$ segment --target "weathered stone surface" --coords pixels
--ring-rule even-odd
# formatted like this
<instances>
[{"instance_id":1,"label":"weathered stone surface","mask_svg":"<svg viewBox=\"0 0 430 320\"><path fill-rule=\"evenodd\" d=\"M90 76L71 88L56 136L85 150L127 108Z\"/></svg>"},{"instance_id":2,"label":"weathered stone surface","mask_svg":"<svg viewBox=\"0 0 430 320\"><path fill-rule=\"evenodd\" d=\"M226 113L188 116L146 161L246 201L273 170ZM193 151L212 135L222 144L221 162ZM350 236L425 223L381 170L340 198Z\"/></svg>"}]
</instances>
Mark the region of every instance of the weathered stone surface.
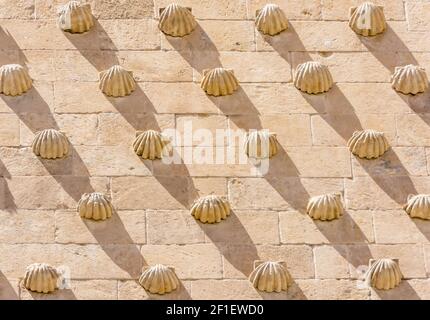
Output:
<instances>
[{"instance_id":1,"label":"weathered stone surface","mask_svg":"<svg viewBox=\"0 0 430 320\"><path fill-rule=\"evenodd\" d=\"M295 20L321 20L321 3L317 0L306 0L302 1L298 0L273 0L269 3L273 3L279 5L284 12L288 19ZM256 10L260 9L268 2L263 0L249 0L249 4L248 19L254 19L255 17Z\"/></svg>"},{"instance_id":2,"label":"weathered stone surface","mask_svg":"<svg viewBox=\"0 0 430 320\"><path fill-rule=\"evenodd\" d=\"M391 211L374 211L373 213L375 230L376 243L420 243L428 243L430 235L430 226L420 219L412 219L402 210L395 210Z\"/></svg>"},{"instance_id":3,"label":"weathered stone surface","mask_svg":"<svg viewBox=\"0 0 430 320\"><path fill-rule=\"evenodd\" d=\"M8 0L2 0L0 3L0 17L6 19L34 19L34 14L35 8L33 0L21 0L13 1L12 3Z\"/></svg>"},{"instance_id":4,"label":"weathered stone surface","mask_svg":"<svg viewBox=\"0 0 430 320\"><path fill-rule=\"evenodd\" d=\"M211 244L191 244L186 246L170 245L146 245L142 246L141 251L143 258L148 265L152 265L157 263L174 266L176 273L180 280L191 279L207 279L220 278L222 275L222 265L221 256L216 247Z\"/></svg>"},{"instance_id":5,"label":"weathered stone surface","mask_svg":"<svg viewBox=\"0 0 430 320\"><path fill-rule=\"evenodd\" d=\"M147 218L148 244L162 245L173 244L180 244L205 243L205 234L203 229L195 220L187 210L168 211L162 210L148 210L146 214Z\"/></svg>"},{"instance_id":6,"label":"weathered stone surface","mask_svg":"<svg viewBox=\"0 0 430 320\"><path fill-rule=\"evenodd\" d=\"M180 116L176 116L176 128L180 137L177 141L176 145L183 146L211 146L215 144L216 139L217 129L222 130L227 130L228 123L227 121L227 117L219 115L205 116L207 115L199 116ZM205 131L210 131L212 138L208 142L206 137L210 138ZM226 138L224 143L224 144L228 143Z\"/></svg>"},{"instance_id":7,"label":"weathered stone surface","mask_svg":"<svg viewBox=\"0 0 430 320\"><path fill-rule=\"evenodd\" d=\"M91 5L93 15L98 19L139 19L153 16L153 1L149 0L122 0L118 1L108 0L84 0L81 2L90 3ZM60 0L35 0L36 6L36 16L38 19L43 18L55 18L58 6L64 4L64 1Z\"/></svg>"},{"instance_id":8,"label":"weathered stone surface","mask_svg":"<svg viewBox=\"0 0 430 320\"><path fill-rule=\"evenodd\" d=\"M102 222L82 219L76 211L69 211L57 210L55 213L55 242L59 243L100 244L142 244L146 243L146 221L144 210L126 211L115 211L110 219Z\"/></svg>"},{"instance_id":9,"label":"weathered stone surface","mask_svg":"<svg viewBox=\"0 0 430 320\"><path fill-rule=\"evenodd\" d=\"M278 220L279 220L277 212L264 211L250 211L234 211L222 224L222 228L216 225L202 224L199 223L199 227L205 232L207 241L216 243L233 244L249 243L258 244L279 244Z\"/></svg>"},{"instance_id":10,"label":"weathered stone surface","mask_svg":"<svg viewBox=\"0 0 430 320\"><path fill-rule=\"evenodd\" d=\"M384 154L380 158L369 161L360 159L356 157L352 157L352 168L354 176L381 175L379 176L388 175L405 175L409 174L415 176L425 176L427 175L425 150L421 147L393 147Z\"/></svg>"},{"instance_id":11,"label":"weathered stone surface","mask_svg":"<svg viewBox=\"0 0 430 320\"><path fill-rule=\"evenodd\" d=\"M6 205L12 205L18 208L27 209L49 209L70 208L74 209L82 194L86 192L91 192L95 190L99 192L106 192L108 189L108 178L90 178L83 176L65 176L16 176L6 181L8 189L9 196L1 200L0 204L4 209Z\"/></svg>"},{"instance_id":12,"label":"weathered stone surface","mask_svg":"<svg viewBox=\"0 0 430 320\"><path fill-rule=\"evenodd\" d=\"M426 273L423 248L422 245L408 244L388 244L386 245L354 245L348 247L351 275L357 275L359 270L363 270L367 268L369 259L373 257L374 259L383 258L398 258L401 271L402 271L404 278L426 278Z\"/></svg>"},{"instance_id":13,"label":"weathered stone surface","mask_svg":"<svg viewBox=\"0 0 430 320\"><path fill-rule=\"evenodd\" d=\"M20 132L19 117L14 114L2 114L2 117L0 119L0 146L19 146Z\"/></svg>"},{"instance_id":14,"label":"weathered stone surface","mask_svg":"<svg viewBox=\"0 0 430 320\"><path fill-rule=\"evenodd\" d=\"M343 243L347 244L354 243L369 243L374 242L374 236L372 220L372 214L367 211L348 211L339 219L329 222L312 220L308 215L293 211L289 212L280 212L280 221L281 243L304 243L311 244L334 243L340 244Z\"/></svg>"},{"instance_id":15,"label":"weathered stone surface","mask_svg":"<svg viewBox=\"0 0 430 320\"><path fill-rule=\"evenodd\" d=\"M311 145L311 134L309 116L307 115L275 115L261 116L259 117L255 115L242 115L240 116L233 116L229 117L229 127L234 130L239 129L247 130L250 129L267 129L276 133L278 142L283 146L302 146Z\"/></svg>"},{"instance_id":16,"label":"weathered stone surface","mask_svg":"<svg viewBox=\"0 0 430 320\"><path fill-rule=\"evenodd\" d=\"M54 242L55 234L54 211L38 210L19 210L16 212L0 211L0 218L2 222L0 229L0 242L3 243L50 243Z\"/></svg>"},{"instance_id":17,"label":"weathered stone surface","mask_svg":"<svg viewBox=\"0 0 430 320\"><path fill-rule=\"evenodd\" d=\"M326 193L343 191L343 183L342 179L323 179L319 178L309 179L305 178L301 179L294 177L283 178L281 177L271 177L269 178L242 178L232 179L229 181L230 201L233 209L263 209L268 208L280 210L287 210L292 209L304 211L306 207L309 197L321 194L322 189Z\"/></svg>"},{"instance_id":18,"label":"weathered stone surface","mask_svg":"<svg viewBox=\"0 0 430 320\"><path fill-rule=\"evenodd\" d=\"M356 281L350 280L340 280L328 279L326 280L298 280L297 282L304 296L309 300L317 300L321 299L326 300L369 300L369 292L367 288L362 288L358 286Z\"/></svg>"},{"instance_id":19,"label":"weathered stone surface","mask_svg":"<svg viewBox=\"0 0 430 320\"><path fill-rule=\"evenodd\" d=\"M430 131L429 127L430 119L430 115L424 114L409 114L407 115L401 115L397 116L398 141L399 145L408 146L426 146L430 144Z\"/></svg>"},{"instance_id":20,"label":"weathered stone surface","mask_svg":"<svg viewBox=\"0 0 430 320\"><path fill-rule=\"evenodd\" d=\"M229 19L242 19L242 20L246 18L246 0L239 0L233 3L227 0L220 0L215 2L210 0L179 0L175 2L182 6L188 7L192 7L192 12L194 16L199 19L220 19L224 20ZM172 2L169 0L155 0L155 10L158 17L158 9L165 7Z\"/></svg>"},{"instance_id":21,"label":"weathered stone surface","mask_svg":"<svg viewBox=\"0 0 430 320\"><path fill-rule=\"evenodd\" d=\"M430 25L429 21L430 15L429 16L430 7L430 3L423 1L407 1L405 5L406 14L408 19L408 24L409 30L414 31L430 31Z\"/></svg>"},{"instance_id":22,"label":"weathered stone surface","mask_svg":"<svg viewBox=\"0 0 430 320\"><path fill-rule=\"evenodd\" d=\"M347 21L349 18L348 14L349 8L360 5L363 1L355 0L348 0L340 2L333 0L323 0L322 5L322 15L324 20L340 20ZM384 13L388 21L389 20L404 20L405 18L403 3L401 0L375 0L372 2L378 5L384 6Z\"/></svg>"},{"instance_id":23,"label":"weathered stone surface","mask_svg":"<svg viewBox=\"0 0 430 320\"><path fill-rule=\"evenodd\" d=\"M118 299L121 300L189 300L190 298L191 282L187 281L182 281L179 288L172 292L168 294L162 295L156 294L152 294L148 292L136 281L119 281L118 286Z\"/></svg>"},{"instance_id":24,"label":"weathered stone surface","mask_svg":"<svg viewBox=\"0 0 430 320\"><path fill-rule=\"evenodd\" d=\"M20 298L23 300L117 300L117 280L71 280L70 288L57 290L50 294L37 293L29 291L21 285L20 288Z\"/></svg>"},{"instance_id":25,"label":"weathered stone surface","mask_svg":"<svg viewBox=\"0 0 430 320\"><path fill-rule=\"evenodd\" d=\"M180 38L161 35L161 47L163 50L198 51L204 52L207 51L211 53L217 51L255 51L254 30L254 23L251 21L234 21L200 20L195 30L189 35Z\"/></svg>"},{"instance_id":26,"label":"weathered stone surface","mask_svg":"<svg viewBox=\"0 0 430 320\"><path fill-rule=\"evenodd\" d=\"M321 279L336 279L349 278L349 267L347 254L348 254L346 246L320 246L314 248L314 256L316 269L315 270L315 274L316 278Z\"/></svg>"},{"instance_id":27,"label":"weathered stone surface","mask_svg":"<svg viewBox=\"0 0 430 320\"><path fill-rule=\"evenodd\" d=\"M224 271L223 278L229 278L240 279L247 278L253 270L253 261L257 260L280 261L286 261L288 269L293 279L306 279L314 277L314 270L312 248L306 245L285 245L279 246L273 245L269 245L237 244L225 244L223 245L218 245L223 258Z\"/></svg>"},{"instance_id":28,"label":"weathered stone surface","mask_svg":"<svg viewBox=\"0 0 430 320\"><path fill-rule=\"evenodd\" d=\"M127 176L131 175L138 176L149 176L152 172L152 166L150 161L143 160L137 156L129 146L121 145L117 146L77 146L76 151L78 155L73 160L73 171L75 175L82 175L89 174L92 176Z\"/></svg>"},{"instance_id":29,"label":"weathered stone surface","mask_svg":"<svg viewBox=\"0 0 430 320\"><path fill-rule=\"evenodd\" d=\"M374 175L370 177L357 177L352 180L345 180L345 193L348 208L356 210L357 209L401 209L406 202L407 196L410 194L414 194L425 193L427 188L425 184L429 183L428 177L412 177L403 175L399 176L382 176Z\"/></svg>"},{"instance_id":30,"label":"weathered stone surface","mask_svg":"<svg viewBox=\"0 0 430 320\"><path fill-rule=\"evenodd\" d=\"M416 279L412 280L403 280L399 285L399 286L391 290L379 290L371 289L371 299L374 300L426 300L430 299L428 291L428 287L430 283L429 279L423 280Z\"/></svg>"},{"instance_id":31,"label":"weathered stone surface","mask_svg":"<svg viewBox=\"0 0 430 320\"><path fill-rule=\"evenodd\" d=\"M121 209L159 209L163 210L176 209L183 209L189 205L200 195L206 195L212 193L220 195L226 194L226 183L225 179L219 178L213 178L209 179L199 178L192 179L185 177L157 176L159 177L116 177L112 179L112 187L113 203L116 208Z\"/></svg>"},{"instance_id":32,"label":"weathered stone surface","mask_svg":"<svg viewBox=\"0 0 430 320\"><path fill-rule=\"evenodd\" d=\"M43 261L57 267L64 266L70 269L72 279L129 279L139 277L143 261L137 246L132 244L128 245L106 245L102 247L98 245L88 245L84 246L78 245L40 244L0 244L0 251L3 258L0 264L0 268L5 276L19 278L24 274L26 266L36 261Z\"/></svg>"}]
</instances>

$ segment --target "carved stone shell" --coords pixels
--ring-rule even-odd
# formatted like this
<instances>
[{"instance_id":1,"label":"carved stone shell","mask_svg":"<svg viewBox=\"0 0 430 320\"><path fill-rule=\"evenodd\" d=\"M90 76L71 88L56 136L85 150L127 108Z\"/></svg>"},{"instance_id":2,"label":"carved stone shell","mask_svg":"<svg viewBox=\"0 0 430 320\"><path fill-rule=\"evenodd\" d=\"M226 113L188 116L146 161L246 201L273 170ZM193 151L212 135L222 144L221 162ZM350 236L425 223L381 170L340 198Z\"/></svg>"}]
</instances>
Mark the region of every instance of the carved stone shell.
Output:
<instances>
[{"instance_id":1,"label":"carved stone shell","mask_svg":"<svg viewBox=\"0 0 430 320\"><path fill-rule=\"evenodd\" d=\"M37 132L34 138L32 145L32 149L35 155L39 156L45 159L55 159L64 157L68 155L69 149L69 142L67 138L64 134L57 130L53 129L45 129L45 130Z\"/></svg>"},{"instance_id":2,"label":"carved stone shell","mask_svg":"<svg viewBox=\"0 0 430 320\"><path fill-rule=\"evenodd\" d=\"M430 195L424 194L420 194L416 195L410 195L408 198L407 204L404 206L404 210L413 218L419 218L423 219L430 220Z\"/></svg>"},{"instance_id":3,"label":"carved stone shell","mask_svg":"<svg viewBox=\"0 0 430 320\"><path fill-rule=\"evenodd\" d=\"M353 31L360 35L365 36L373 36L381 33L385 31L386 27L386 22L382 6L378 6L370 2L366 2L357 7L350 8L350 16L349 25Z\"/></svg>"},{"instance_id":4,"label":"carved stone shell","mask_svg":"<svg viewBox=\"0 0 430 320\"><path fill-rule=\"evenodd\" d=\"M168 154L167 146L169 142L163 137L161 133L154 130L148 130L142 132L138 131L136 134L136 138L133 144L133 148L136 154L144 159L154 160L157 159L161 159Z\"/></svg>"},{"instance_id":5,"label":"carved stone shell","mask_svg":"<svg viewBox=\"0 0 430 320\"><path fill-rule=\"evenodd\" d=\"M392 289L399 285L402 278L402 274L398 262L400 261L397 259L389 259L385 258L383 259L370 259L369 264L369 268L365 275L365 280L368 285L381 290L387 290Z\"/></svg>"},{"instance_id":6,"label":"carved stone shell","mask_svg":"<svg viewBox=\"0 0 430 320\"><path fill-rule=\"evenodd\" d=\"M58 284L59 274L55 268L45 263L34 263L28 266L27 266L23 282L25 288L31 291L42 293L49 293L54 291L58 288Z\"/></svg>"},{"instance_id":7,"label":"carved stone shell","mask_svg":"<svg viewBox=\"0 0 430 320\"><path fill-rule=\"evenodd\" d=\"M141 277L140 275L139 282L143 288L151 293L162 294L169 293L179 287L179 281L176 275L173 267L168 267L161 264L157 264L153 266L147 266L143 267Z\"/></svg>"},{"instance_id":8,"label":"carved stone shell","mask_svg":"<svg viewBox=\"0 0 430 320\"><path fill-rule=\"evenodd\" d=\"M261 291L272 292L277 292L286 291L292 280L288 270L285 262L259 261L254 261L254 269L251 274L249 278L254 287Z\"/></svg>"},{"instance_id":9,"label":"carved stone shell","mask_svg":"<svg viewBox=\"0 0 430 320\"><path fill-rule=\"evenodd\" d=\"M267 34L272 36L278 34L283 31L288 29L288 21L284 13L278 5L274 4L267 4L261 9L256 12L256 17L255 24L258 30L264 34Z\"/></svg>"},{"instance_id":10,"label":"carved stone shell","mask_svg":"<svg viewBox=\"0 0 430 320\"><path fill-rule=\"evenodd\" d=\"M104 194L96 192L91 193L84 193L78 203L77 211L79 212L80 217L88 219L99 220L106 220L112 216L113 208L111 203L109 199Z\"/></svg>"},{"instance_id":11,"label":"carved stone shell","mask_svg":"<svg viewBox=\"0 0 430 320\"><path fill-rule=\"evenodd\" d=\"M99 77L100 78L99 87L102 91L102 92L108 96L117 97L121 97L129 95L135 90L136 83L133 77L133 72L125 70L124 68L118 65L115 65L107 70L100 72Z\"/></svg>"},{"instance_id":12,"label":"carved stone shell","mask_svg":"<svg viewBox=\"0 0 430 320\"><path fill-rule=\"evenodd\" d=\"M90 4L82 4L78 1L70 1L59 9L59 14L58 23L60 28L64 31L75 33L81 33L85 32L89 30L93 27L94 23Z\"/></svg>"},{"instance_id":13,"label":"carved stone shell","mask_svg":"<svg viewBox=\"0 0 430 320\"><path fill-rule=\"evenodd\" d=\"M344 212L343 205L341 199L341 195L338 193L331 193L333 194L328 194L317 196L310 198L307 207L307 212L311 218L317 220L328 221L339 218Z\"/></svg>"},{"instance_id":14,"label":"carved stone shell","mask_svg":"<svg viewBox=\"0 0 430 320\"><path fill-rule=\"evenodd\" d=\"M177 4L173 3L163 9L160 9L159 29L167 35L175 37L182 37L191 33L196 27L197 23L194 17L191 12L191 8L183 7Z\"/></svg>"},{"instance_id":15,"label":"carved stone shell","mask_svg":"<svg viewBox=\"0 0 430 320\"><path fill-rule=\"evenodd\" d=\"M208 95L219 96L231 95L236 91L239 85L237 80L234 74L233 70L229 69L221 68L213 68L215 69L206 70L202 71L204 76L201 82L201 87Z\"/></svg>"},{"instance_id":16,"label":"carved stone shell","mask_svg":"<svg viewBox=\"0 0 430 320\"><path fill-rule=\"evenodd\" d=\"M247 134L244 147L246 153L249 158L258 159L262 159L269 158L277 154L278 150L278 144L277 139L275 133L271 133L267 130L260 130L256 131L253 131Z\"/></svg>"},{"instance_id":17,"label":"carved stone shell","mask_svg":"<svg viewBox=\"0 0 430 320\"><path fill-rule=\"evenodd\" d=\"M295 71L294 84L296 87L298 89L309 94L316 94L325 92L329 91L333 84L333 80L330 72L327 66L315 61L309 61L298 65Z\"/></svg>"},{"instance_id":18,"label":"carved stone shell","mask_svg":"<svg viewBox=\"0 0 430 320\"><path fill-rule=\"evenodd\" d=\"M204 197L199 198L193 205L191 209L191 215L196 219L204 223L217 223L227 218L230 214L230 206L228 201L216 195L209 195Z\"/></svg>"},{"instance_id":19,"label":"carved stone shell","mask_svg":"<svg viewBox=\"0 0 430 320\"><path fill-rule=\"evenodd\" d=\"M396 67L394 73L391 78L392 86L395 90L404 94L415 94L423 92L427 90L429 86L429 81L426 73L424 68L414 65L410 64L402 67Z\"/></svg>"},{"instance_id":20,"label":"carved stone shell","mask_svg":"<svg viewBox=\"0 0 430 320\"><path fill-rule=\"evenodd\" d=\"M361 131L355 131L352 136L349 140L347 144L349 149L352 153L360 158L365 158L370 159L377 158L384 154L389 148L389 144L383 132L379 132L369 129Z\"/></svg>"},{"instance_id":21,"label":"carved stone shell","mask_svg":"<svg viewBox=\"0 0 430 320\"><path fill-rule=\"evenodd\" d=\"M32 86L32 81L24 67L18 64L7 64L0 67L0 93L7 95L13 96L17 96L22 94L28 91Z\"/></svg>"}]
</instances>

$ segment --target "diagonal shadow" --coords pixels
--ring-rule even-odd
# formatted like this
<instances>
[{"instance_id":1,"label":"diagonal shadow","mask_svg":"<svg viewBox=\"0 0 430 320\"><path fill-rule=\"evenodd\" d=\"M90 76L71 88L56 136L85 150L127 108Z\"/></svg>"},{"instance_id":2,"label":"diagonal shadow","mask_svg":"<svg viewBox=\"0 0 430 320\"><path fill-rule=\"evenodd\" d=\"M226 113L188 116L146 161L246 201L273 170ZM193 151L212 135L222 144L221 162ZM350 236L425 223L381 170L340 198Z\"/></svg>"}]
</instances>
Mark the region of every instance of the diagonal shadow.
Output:
<instances>
[{"instance_id":1,"label":"diagonal shadow","mask_svg":"<svg viewBox=\"0 0 430 320\"><path fill-rule=\"evenodd\" d=\"M354 33L371 54L393 74L395 66L401 66L409 64L417 65L418 63L414 56L403 42L397 35L391 27L387 23L387 28L385 32L376 36L368 37L361 36Z\"/></svg>"},{"instance_id":2,"label":"diagonal shadow","mask_svg":"<svg viewBox=\"0 0 430 320\"><path fill-rule=\"evenodd\" d=\"M19 300L19 297L15 290L4 274L0 271L0 300Z\"/></svg>"},{"instance_id":3,"label":"diagonal shadow","mask_svg":"<svg viewBox=\"0 0 430 320\"><path fill-rule=\"evenodd\" d=\"M249 276L249 266L252 266L255 260L260 260L257 250L253 241L237 216L233 210L231 210L231 214L226 220L221 222L222 225L217 224L206 224L196 221L199 226L204 232L206 236L212 243L216 245L218 249L226 260L237 270L247 277Z\"/></svg>"}]
</instances>

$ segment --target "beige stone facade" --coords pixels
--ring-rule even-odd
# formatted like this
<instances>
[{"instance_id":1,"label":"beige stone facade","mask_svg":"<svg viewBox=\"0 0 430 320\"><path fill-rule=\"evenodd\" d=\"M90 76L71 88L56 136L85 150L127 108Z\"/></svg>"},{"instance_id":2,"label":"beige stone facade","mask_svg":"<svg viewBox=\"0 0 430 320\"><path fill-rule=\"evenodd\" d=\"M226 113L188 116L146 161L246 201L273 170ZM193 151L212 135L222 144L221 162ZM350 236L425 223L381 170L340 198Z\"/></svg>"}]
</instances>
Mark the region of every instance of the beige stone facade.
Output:
<instances>
[{"instance_id":1,"label":"beige stone facade","mask_svg":"<svg viewBox=\"0 0 430 320\"><path fill-rule=\"evenodd\" d=\"M383 7L388 29L376 37L360 37L348 26L349 8L361 4L360 0L271 0L283 9L289 23L288 29L274 37L261 34L254 26L255 12L268 2L264 0L175 0L179 4L191 8L198 24L192 33L182 38L165 36L158 28L159 7L167 7L171 0L89 0L95 19L93 28L88 33L72 34L59 29L56 19L57 8L66 0L0 0L0 64L20 64L26 67L33 82L33 88L21 96L0 96L0 299L430 299L430 221L411 218L403 209L409 194L430 194L430 90L414 96L397 93L391 86L391 76L397 66L412 64L424 67L430 75L430 2L425 0L373 0ZM278 135L279 151L271 160L268 173L261 178L251 174L250 165L230 164L164 164L159 160L144 160L135 154L132 146L137 131L175 129L181 132L189 121L196 129L268 129ZM20 284L27 266L33 263L46 263L69 270L70 287L47 294L30 292ZM285 261L293 282L286 292L272 293L257 291L248 279L255 261ZM293 83L294 70L300 64L310 60L319 61L330 69L334 84L330 91L316 96L297 91ZM361 279L370 259L397 258L404 280L395 288L386 292L366 287ZM383 132L391 148L377 160L355 158L346 145L353 132L371 128ZM162 296L147 292L138 282L142 267L157 265L173 266L181 284L178 289ZM218 224L201 224L188 212L195 200L209 194L215 194L229 199L232 215ZM49 161L36 156L31 147L36 132L49 128L61 131L70 141L69 156ZM107 97L99 89L99 73L117 64L132 72L137 86L131 95L120 98ZM209 97L199 86L204 70L221 66L233 70L240 86L231 96ZM329 222L314 220L305 212L309 197L336 192L342 193L345 211L340 218ZM115 213L104 222L81 219L75 209L83 193L99 192L110 196ZM182 140L173 147L179 153L194 146ZM212 146L198 146L202 150L210 150Z\"/></svg>"}]
</instances>

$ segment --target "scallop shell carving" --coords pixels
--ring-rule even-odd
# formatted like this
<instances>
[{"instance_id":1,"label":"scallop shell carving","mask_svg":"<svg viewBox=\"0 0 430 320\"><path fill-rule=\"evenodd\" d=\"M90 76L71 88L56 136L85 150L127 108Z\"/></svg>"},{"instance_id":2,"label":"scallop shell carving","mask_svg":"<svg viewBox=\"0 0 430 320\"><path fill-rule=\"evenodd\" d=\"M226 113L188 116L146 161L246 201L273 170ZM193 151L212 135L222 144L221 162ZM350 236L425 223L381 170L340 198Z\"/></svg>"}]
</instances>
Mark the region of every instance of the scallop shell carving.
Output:
<instances>
[{"instance_id":1,"label":"scallop shell carving","mask_svg":"<svg viewBox=\"0 0 430 320\"><path fill-rule=\"evenodd\" d=\"M204 223L217 223L227 218L230 214L230 206L228 201L216 195L209 195L204 197L199 198L193 205L191 209L191 215L196 219Z\"/></svg>"},{"instance_id":2,"label":"scallop shell carving","mask_svg":"<svg viewBox=\"0 0 430 320\"><path fill-rule=\"evenodd\" d=\"M386 21L383 10L383 6L378 6L370 2L366 2L357 7L350 8L350 16L349 25L353 31L360 35L365 36L373 36L381 33L385 31L386 27Z\"/></svg>"},{"instance_id":3,"label":"scallop shell carving","mask_svg":"<svg viewBox=\"0 0 430 320\"><path fill-rule=\"evenodd\" d=\"M423 219L430 220L430 195L424 194L420 194L416 195L410 195L408 198L407 204L404 206L404 210L413 218L419 218Z\"/></svg>"},{"instance_id":4,"label":"scallop shell carving","mask_svg":"<svg viewBox=\"0 0 430 320\"><path fill-rule=\"evenodd\" d=\"M144 159L154 160L162 158L168 154L168 145L169 141L159 132L154 130L148 130L143 132L139 131L136 134L136 138L133 144L133 148L136 154Z\"/></svg>"},{"instance_id":5,"label":"scallop shell carving","mask_svg":"<svg viewBox=\"0 0 430 320\"><path fill-rule=\"evenodd\" d=\"M88 219L99 220L106 220L112 216L113 208L109 198L104 195L104 194L96 192L91 193L84 193L78 203L77 210L79 213L80 217Z\"/></svg>"},{"instance_id":6,"label":"scallop shell carving","mask_svg":"<svg viewBox=\"0 0 430 320\"><path fill-rule=\"evenodd\" d=\"M53 129L45 129L45 130L37 132L34 138L32 145L32 149L35 155L39 156L45 159L53 159L62 158L68 155L69 151L69 142L66 136L61 132L57 130Z\"/></svg>"},{"instance_id":7,"label":"scallop shell carving","mask_svg":"<svg viewBox=\"0 0 430 320\"><path fill-rule=\"evenodd\" d=\"M4 95L17 96L22 94L28 91L32 86L32 81L24 67L18 64L7 64L0 67L0 93L3 93Z\"/></svg>"},{"instance_id":8,"label":"scallop shell carving","mask_svg":"<svg viewBox=\"0 0 430 320\"><path fill-rule=\"evenodd\" d=\"M307 207L307 211L309 215L313 219L317 220L328 221L340 218L344 211L340 193L333 193L312 197L309 201Z\"/></svg>"},{"instance_id":9,"label":"scallop shell carving","mask_svg":"<svg viewBox=\"0 0 430 320\"><path fill-rule=\"evenodd\" d=\"M168 267L161 264L157 264L151 267L147 266L143 267L142 273L139 279L139 282L145 290L149 291L151 293L162 294L169 293L179 287L179 281L176 275L173 267Z\"/></svg>"},{"instance_id":10,"label":"scallop shell carving","mask_svg":"<svg viewBox=\"0 0 430 320\"><path fill-rule=\"evenodd\" d=\"M368 285L381 290L387 290L392 289L399 285L402 278L402 274L398 262L400 261L397 259L389 259L385 258L383 259L370 259L369 264L369 268L365 275L365 280Z\"/></svg>"},{"instance_id":11,"label":"scallop shell carving","mask_svg":"<svg viewBox=\"0 0 430 320\"><path fill-rule=\"evenodd\" d=\"M428 78L424 68L414 65L410 64L402 67L396 67L394 73L391 78L392 86L395 90L404 94L415 94L423 92L427 90L429 86Z\"/></svg>"},{"instance_id":12,"label":"scallop shell carving","mask_svg":"<svg viewBox=\"0 0 430 320\"><path fill-rule=\"evenodd\" d=\"M292 280L288 270L285 262L259 261L254 261L254 269L251 274L249 278L254 287L261 291L272 292L277 292L286 291Z\"/></svg>"},{"instance_id":13,"label":"scallop shell carving","mask_svg":"<svg viewBox=\"0 0 430 320\"><path fill-rule=\"evenodd\" d=\"M360 158L372 159L377 158L384 154L389 148L389 144L383 132L379 132L369 129L361 131L355 131L352 136L349 140L347 144L349 149L352 153Z\"/></svg>"},{"instance_id":14,"label":"scallop shell carving","mask_svg":"<svg viewBox=\"0 0 430 320\"><path fill-rule=\"evenodd\" d=\"M283 31L288 29L288 21L284 13L278 5L274 4L267 4L260 10L256 11L256 17L255 24L258 30L264 34L267 34L272 36L280 33Z\"/></svg>"},{"instance_id":15,"label":"scallop shell carving","mask_svg":"<svg viewBox=\"0 0 430 320\"><path fill-rule=\"evenodd\" d=\"M329 91L333 84L333 80L330 72L327 66L315 61L309 61L298 65L295 71L294 80L294 84L296 88L300 90L309 94L316 94L325 92Z\"/></svg>"},{"instance_id":16,"label":"scallop shell carving","mask_svg":"<svg viewBox=\"0 0 430 320\"><path fill-rule=\"evenodd\" d=\"M245 148L245 152L249 158L258 159L262 159L269 158L277 154L278 150L278 144L276 136L276 133L271 133L267 130L259 130L257 131L253 131L247 134L244 147Z\"/></svg>"},{"instance_id":17,"label":"scallop shell carving","mask_svg":"<svg viewBox=\"0 0 430 320\"><path fill-rule=\"evenodd\" d=\"M239 85L237 80L234 74L233 70L229 69L221 68L213 68L215 69L206 70L202 71L204 76L201 82L201 87L208 95L219 96L231 95L236 91Z\"/></svg>"},{"instance_id":18,"label":"scallop shell carving","mask_svg":"<svg viewBox=\"0 0 430 320\"><path fill-rule=\"evenodd\" d=\"M197 23L194 17L191 12L191 8L183 7L174 3L169 5L165 8L160 10L159 29L167 35L175 37L182 37L191 33L196 27Z\"/></svg>"},{"instance_id":19,"label":"scallop shell carving","mask_svg":"<svg viewBox=\"0 0 430 320\"><path fill-rule=\"evenodd\" d=\"M34 263L28 266L27 266L23 282L25 288L31 291L42 293L49 293L55 291L58 287L58 280L60 276L55 268L45 263Z\"/></svg>"},{"instance_id":20,"label":"scallop shell carving","mask_svg":"<svg viewBox=\"0 0 430 320\"><path fill-rule=\"evenodd\" d=\"M100 72L99 76L100 80L99 83L99 87L102 91L102 92L108 96L117 97L123 97L131 94L135 89L136 85L135 81L133 77L133 72L125 70L124 68L118 65L115 65L107 70Z\"/></svg>"},{"instance_id":21,"label":"scallop shell carving","mask_svg":"<svg viewBox=\"0 0 430 320\"><path fill-rule=\"evenodd\" d=\"M78 1L70 1L59 9L59 14L58 23L60 28L64 31L75 33L82 33L87 31L91 29L94 25L94 23L90 4L82 4Z\"/></svg>"}]
</instances>

